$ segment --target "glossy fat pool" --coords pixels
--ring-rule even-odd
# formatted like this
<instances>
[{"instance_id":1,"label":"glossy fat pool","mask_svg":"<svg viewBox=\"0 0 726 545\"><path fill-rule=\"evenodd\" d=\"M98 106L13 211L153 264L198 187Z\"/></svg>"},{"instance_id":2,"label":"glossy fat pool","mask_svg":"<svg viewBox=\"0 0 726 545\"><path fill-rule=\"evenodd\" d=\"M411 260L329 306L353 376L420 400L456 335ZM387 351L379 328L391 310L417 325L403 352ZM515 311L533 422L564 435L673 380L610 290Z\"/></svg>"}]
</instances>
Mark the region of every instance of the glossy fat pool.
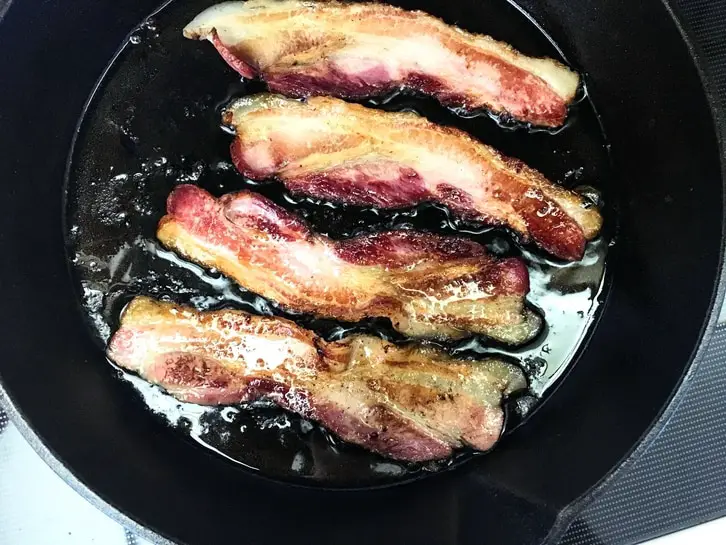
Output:
<instances>
[{"instance_id":1,"label":"glossy fat pool","mask_svg":"<svg viewBox=\"0 0 726 545\"><path fill-rule=\"evenodd\" d=\"M291 197L278 182L254 183L238 174L228 158L231 136L220 127L220 111L231 99L265 90L259 82L241 81L208 43L184 40L180 29L211 1L172 2L138 26L109 65L85 112L71 159L67 189L67 244L83 306L101 351L117 326L121 309L135 295L144 294L206 309L233 307L256 313L284 315L330 339L352 331L368 331L394 339L398 338L384 319L353 325L286 313L218 274L183 261L154 241L155 226L165 211L165 200L174 185L194 182L216 195L245 188L256 190L305 218L315 230L338 239L373 230L413 228L472 237L500 255L523 255L529 266L532 287L529 302L546 317L547 326L535 341L516 350L475 338L446 347L465 358L498 353L522 365L530 380L531 394L507 401L508 432L522 422L577 357L578 348L588 335L606 285L605 258L614 230L613 210L605 206L606 234L589 245L584 260L575 264L558 264L532 248L522 248L507 232L458 223L441 208L430 204L396 212L362 209ZM241 407L209 408L179 402L134 375L115 370L136 389L128 393L192 439L235 462L270 476L329 486L373 486L406 479L455 465L476 455L465 450L451 460L421 465L394 462L339 441L319 426L264 402ZM398 94L366 103L387 110L417 112L440 124L456 126L508 155L520 158L560 184L596 193L607 205L610 168L607 144L594 109L584 88L566 126L555 133L508 126L487 114L462 117L429 99ZM563 58L555 45L519 8L503 0L482 3L476 22L465 19L446 21L509 42L526 54Z\"/></svg>"}]
</instances>

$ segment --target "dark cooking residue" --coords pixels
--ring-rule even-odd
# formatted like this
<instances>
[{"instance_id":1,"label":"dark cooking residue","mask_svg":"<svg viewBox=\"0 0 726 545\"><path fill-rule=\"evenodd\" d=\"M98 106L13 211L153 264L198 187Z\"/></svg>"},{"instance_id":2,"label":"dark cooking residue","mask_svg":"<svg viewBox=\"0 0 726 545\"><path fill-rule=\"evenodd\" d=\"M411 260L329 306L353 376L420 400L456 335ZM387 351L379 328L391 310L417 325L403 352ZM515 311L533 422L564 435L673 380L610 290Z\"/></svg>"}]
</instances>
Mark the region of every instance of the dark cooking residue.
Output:
<instances>
[{"instance_id":1,"label":"dark cooking residue","mask_svg":"<svg viewBox=\"0 0 726 545\"><path fill-rule=\"evenodd\" d=\"M332 340L353 331L370 331L394 340L399 337L383 319L360 324L345 324L282 312L273 304L240 288L219 274L181 260L154 241L155 227L165 210L165 200L173 187L181 183L195 183L216 195L249 187L304 217L314 229L337 239L372 230L412 228L469 236L499 255L523 255L529 264L532 285L529 302L546 316L547 327L536 340L521 349L511 349L474 338L447 347L461 357L495 353L517 359L529 376L532 393L507 402L508 430L516 426L568 367L588 332L603 293L605 263L613 212L605 207L605 234L589 245L585 257L580 263L560 264L529 248L521 248L507 232L459 223L438 206L424 205L401 211L362 209L291 197L278 182L257 184L240 176L230 162L228 147L232 137L219 126L221 109L233 98L264 90L258 82L241 82L208 45L182 39L181 27L212 1L173 2L136 30L107 72L84 117L69 171L67 210L67 244L84 306L93 330L102 348L117 325L121 310L135 294L143 294L211 310L228 306L260 314L282 314ZM181 403L136 376L118 372L137 389L146 404L192 438L233 461L276 477L311 480L332 486L368 486L403 479L458 463L475 455L466 450L452 460L422 466L391 461L342 443L319 426L262 402L240 407L211 408ZM503 129L489 116L461 117L430 100L397 93L374 104L387 110L413 110L440 124L457 126L485 142L538 168L548 177L606 204L610 166L606 142L589 99L584 93L565 128L555 134ZM526 54L558 57L557 52L537 26L504 0L477 6L476 27L466 24L469 30L491 34L518 47Z\"/></svg>"}]
</instances>

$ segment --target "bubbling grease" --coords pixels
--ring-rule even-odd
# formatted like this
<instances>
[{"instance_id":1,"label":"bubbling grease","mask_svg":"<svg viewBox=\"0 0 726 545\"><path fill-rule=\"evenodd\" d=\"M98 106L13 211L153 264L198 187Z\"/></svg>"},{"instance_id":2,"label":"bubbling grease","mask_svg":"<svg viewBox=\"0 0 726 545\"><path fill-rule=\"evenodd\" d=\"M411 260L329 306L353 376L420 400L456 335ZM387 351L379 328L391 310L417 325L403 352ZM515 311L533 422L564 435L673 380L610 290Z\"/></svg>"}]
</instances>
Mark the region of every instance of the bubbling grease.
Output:
<instances>
[{"instance_id":1,"label":"bubbling grease","mask_svg":"<svg viewBox=\"0 0 726 545\"><path fill-rule=\"evenodd\" d=\"M356 331L377 334L394 341L402 339L385 319L349 324L281 311L277 305L243 289L218 273L182 260L155 241L156 222L165 214L166 196L180 183L194 183L217 195L241 189L256 190L306 220L314 230L336 239L382 230L415 229L466 236L501 256L523 256L529 267L531 289L528 305L547 319L543 332L526 346L516 349L473 337L444 347L456 356L478 358L494 353L520 364L527 373L531 391L508 401L508 431L520 424L571 366L606 294L606 257L614 221L606 197L610 165L607 145L594 110L584 89L565 126L555 131L536 130L484 112L462 116L426 98L396 92L366 104L390 111L414 111L444 125L454 125L507 154L521 159L567 187L583 186L580 192L605 210L606 232L587 247L583 261L563 264L521 244L507 232L459 222L440 206L425 204L402 211L352 207L292 196L277 182L256 183L237 174L229 158L230 135L220 125L221 110L233 99L264 90L258 82L239 80L209 45L182 39L181 28L213 0L195 0L188 2L175 1L138 27L105 75L84 117L71 161L67 189L66 242L79 297L101 354L119 319L120 312L133 296L142 294L210 310L231 307L257 314L285 316L333 341ZM424 464L408 464L387 460L342 442L319 426L263 401L232 407L206 407L180 402L134 375L115 368L144 404L180 433L233 462L274 477L330 486L361 487L397 482L451 467L477 455L464 450L449 460ZM496 28L470 28L512 43L528 54L558 56L557 50L539 28L514 7L503 0L478 7L477 25L496 20Z\"/></svg>"}]
</instances>

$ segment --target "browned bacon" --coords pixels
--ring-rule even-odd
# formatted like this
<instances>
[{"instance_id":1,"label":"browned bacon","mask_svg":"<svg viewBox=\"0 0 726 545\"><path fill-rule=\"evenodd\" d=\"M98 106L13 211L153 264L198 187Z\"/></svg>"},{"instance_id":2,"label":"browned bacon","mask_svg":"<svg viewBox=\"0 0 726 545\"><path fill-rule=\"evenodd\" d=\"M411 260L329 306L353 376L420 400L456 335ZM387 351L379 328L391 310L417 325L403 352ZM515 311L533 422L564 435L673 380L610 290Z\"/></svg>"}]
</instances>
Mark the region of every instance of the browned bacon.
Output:
<instances>
[{"instance_id":1,"label":"browned bacon","mask_svg":"<svg viewBox=\"0 0 726 545\"><path fill-rule=\"evenodd\" d=\"M160 222L156 235L163 244L192 260L225 273L246 288L296 311L348 321L357 321L370 317L389 317L396 330L413 337L458 338L473 334L483 334L508 344L519 344L530 340L539 330L541 318L524 305L529 286L528 272L523 262L517 258L497 259L487 255L483 247L467 239L408 231L385 232L339 241L311 233L302 221L259 194L247 192L226 195L218 199L196 186L184 185L176 188L168 198L167 214Z\"/></svg>"},{"instance_id":2,"label":"browned bacon","mask_svg":"<svg viewBox=\"0 0 726 545\"><path fill-rule=\"evenodd\" d=\"M582 257L586 242L598 235L602 222L600 212L579 195L549 182L543 175L514 159L507 158L456 129L438 126L415 114L384 112L326 97L315 97L302 102L274 95L262 94L237 100L223 114L224 122L235 129L237 136L231 147L233 161L243 174L253 179L278 178L293 192L346 203L389 208L410 206L423 201L439 201L464 219L505 226L517 232L524 241L532 240L550 253L562 259L575 260Z\"/></svg>"},{"instance_id":3,"label":"browned bacon","mask_svg":"<svg viewBox=\"0 0 726 545\"><path fill-rule=\"evenodd\" d=\"M188 38L210 40L229 64L245 78L260 74L272 90L292 96L328 95L357 99L384 94L402 88L433 95L445 104L471 110L483 108L532 124L555 127L563 123L578 86L580 78L573 72L555 60L526 57L508 45L486 36L467 33L423 12L405 10L385 4L324 2L305 0L252 0L245 2L228 2L211 7L200 14L183 31Z\"/></svg>"},{"instance_id":4,"label":"browned bacon","mask_svg":"<svg viewBox=\"0 0 726 545\"><path fill-rule=\"evenodd\" d=\"M327 343L288 320L255 316L236 310L203 312L139 296L131 302L122 315L121 326L109 343L108 356L115 363L160 386L180 400L200 404L234 404L267 397L284 408L321 423L343 439L392 458L415 461L444 458L461 445L488 451L498 439L503 425L502 397L527 386L519 368L495 359L476 361L457 360L434 348L419 346L398 346L372 336L354 336L338 342Z\"/></svg>"}]
</instances>

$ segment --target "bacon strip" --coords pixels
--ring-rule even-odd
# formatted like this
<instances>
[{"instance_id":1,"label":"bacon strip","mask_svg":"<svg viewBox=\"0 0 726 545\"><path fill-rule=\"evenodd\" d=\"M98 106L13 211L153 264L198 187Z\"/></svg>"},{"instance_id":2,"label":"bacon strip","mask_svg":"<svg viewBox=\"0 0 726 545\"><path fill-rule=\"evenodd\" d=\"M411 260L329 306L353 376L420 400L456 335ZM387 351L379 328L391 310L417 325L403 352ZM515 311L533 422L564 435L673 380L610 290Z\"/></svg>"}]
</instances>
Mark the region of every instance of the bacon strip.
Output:
<instances>
[{"instance_id":1,"label":"bacon strip","mask_svg":"<svg viewBox=\"0 0 726 545\"><path fill-rule=\"evenodd\" d=\"M124 311L120 328L109 342L108 357L118 365L135 372L183 401L201 404L234 404L266 397L286 409L319 422L345 440L390 457L411 462L445 458L457 447L468 446L481 450L489 450L499 438L503 424L502 397L526 387L526 380L518 367L493 359L475 362L454 359L434 348L419 346L398 346L372 336L353 336L339 342L327 343L288 320L255 316L236 310L205 312L137 296Z\"/></svg>"},{"instance_id":2,"label":"bacon strip","mask_svg":"<svg viewBox=\"0 0 726 545\"><path fill-rule=\"evenodd\" d=\"M598 210L579 195L551 183L543 175L519 161L505 157L459 130L438 126L415 114L384 112L330 98L316 97L303 102L265 93L237 100L223 113L223 121L235 129L237 136L231 147L232 158L239 171L247 177L257 180L273 177L280 179L292 192L350 204L391 208L410 206L425 201L440 202L464 219L505 226L517 232L523 241L532 240L553 255L566 260L576 260L582 257L586 242L598 235L603 220Z\"/></svg>"},{"instance_id":3,"label":"bacon strip","mask_svg":"<svg viewBox=\"0 0 726 545\"><path fill-rule=\"evenodd\" d=\"M339 241L311 233L302 221L259 194L247 192L226 195L218 199L196 186L184 185L176 188L168 198L167 215L160 221L157 236L163 244L192 260L222 272L246 288L279 303L287 309L347 321L358 321L370 317L388 317L397 330L409 336L446 339L482 334L509 344L520 344L533 338L539 331L542 319L524 305L529 286L528 272L523 262L517 258L496 259L486 254L484 247L465 239L408 231L385 232Z\"/></svg>"},{"instance_id":4,"label":"bacon strip","mask_svg":"<svg viewBox=\"0 0 726 545\"><path fill-rule=\"evenodd\" d=\"M228 64L247 79L259 73L272 90L291 96L329 95L357 99L385 94L403 88L435 96L441 103L470 110L482 108L536 125L555 127L562 124L579 85L578 75L553 59L540 59L524 56L510 46L486 36L465 32L423 12L405 10L385 4L324 2L304 0L252 0L245 2L228 2L208 8L187 25L183 34L189 38L210 40Z\"/></svg>"}]
</instances>

